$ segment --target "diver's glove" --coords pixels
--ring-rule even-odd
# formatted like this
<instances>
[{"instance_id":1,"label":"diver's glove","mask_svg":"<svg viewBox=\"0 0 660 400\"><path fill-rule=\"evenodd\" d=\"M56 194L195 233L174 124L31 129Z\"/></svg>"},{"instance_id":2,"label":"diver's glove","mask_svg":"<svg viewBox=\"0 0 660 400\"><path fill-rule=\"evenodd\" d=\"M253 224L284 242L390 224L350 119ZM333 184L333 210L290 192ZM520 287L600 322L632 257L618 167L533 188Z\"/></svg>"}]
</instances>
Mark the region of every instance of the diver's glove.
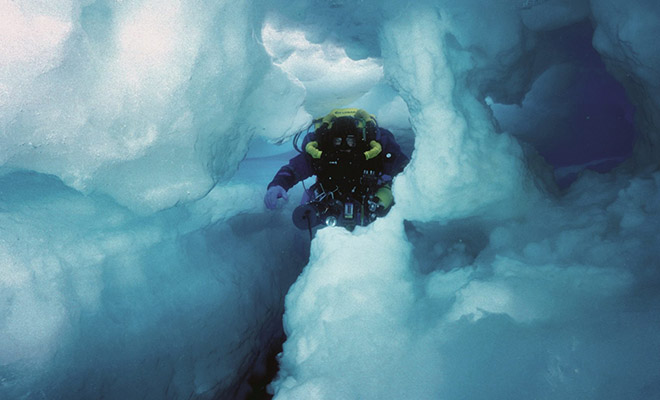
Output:
<instances>
[{"instance_id":1,"label":"diver's glove","mask_svg":"<svg viewBox=\"0 0 660 400\"><path fill-rule=\"evenodd\" d=\"M264 198L264 202L267 208L271 210L275 209L277 205L277 200L282 197L285 201L288 200L288 195L286 190L282 187L278 185L274 185L268 189Z\"/></svg>"}]
</instances>

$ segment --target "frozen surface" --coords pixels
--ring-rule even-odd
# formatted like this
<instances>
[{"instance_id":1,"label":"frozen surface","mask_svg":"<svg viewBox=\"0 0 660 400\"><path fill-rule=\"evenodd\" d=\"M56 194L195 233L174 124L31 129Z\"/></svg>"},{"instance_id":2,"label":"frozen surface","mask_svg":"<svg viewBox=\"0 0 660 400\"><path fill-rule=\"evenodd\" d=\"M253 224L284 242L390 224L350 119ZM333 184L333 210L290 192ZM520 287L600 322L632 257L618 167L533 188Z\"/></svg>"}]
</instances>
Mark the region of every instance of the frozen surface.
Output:
<instances>
[{"instance_id":1,"label":"frozen surface","mask_svg":"<svg viewBox=\"0 0 660 400\"><path fill-rule=\"evenodd\" d=\"M478 399L657 398L660 394L660 230L659 116L660 110L660 60L655 41L660 29L660 6L654 1L487 0L398 2L378 1L197 2L185 0L118 2L0 0L0 398L237 399L265 391L253 383L267 375L265 359L286 333L277 377L268 388L276 399ZM271 176L293 153L287 139L317 116L342 105L365 108L394 133L412 162L393 184L396 203L390 215L352 233L339 228L322 228L310 243L307 233L295 230L289 219L303 188L292 188L291 201L267 212L261 200Z\"/></svg>"},{"instance_id":2,"label":"frozen surface","mask_svg":"<svg viewBox=\"0 0 660 400\"><path fill-rule=\"evenodd\" d=\"M659 174L635 178L604 179L597 176L584 177L562 201L535 206L534 214L519 220L491 224L478 220L459 220L448 225L420 224L405 227L395 214L352 236L339 229L321 231L313 244L310 263L288 294L285 321L288 335L281 362L281 379L275 382L277 398L290 399L369 398L481 398L488 399L535 398L651 398L657 394L660 341L655 333L660 326L658 287L657 250L660 242L655 225L660 216ZM596 187L600 190L598 197L579 192Z\"/></svg>"},{"instance_id":3,"label":"frozen surface","mask_svg":"<svg viewBox=\"0 0 660 400\"><path fill-rule=\"evenodd\" d=\"M238 3L222 2L209 9L196 7L192 2L171 1L164 3L154 1L81 4L65 1L53 6L4 0L1 4L2 46L0 53L0 98L3 147L0 160L4 165L57 175L68 185L85 193L102 192L143 214L202 197L219 180L229 177L246 151L248 142L254 134L281 135L291 134L306 123L308 118L299 110L303 97L303 88L292 83L280 69L272 65L264 49L251 35L258 23L259 11ZM278 113L277 130L266 132L258 105Z\"/></svg>"}]
</instances>

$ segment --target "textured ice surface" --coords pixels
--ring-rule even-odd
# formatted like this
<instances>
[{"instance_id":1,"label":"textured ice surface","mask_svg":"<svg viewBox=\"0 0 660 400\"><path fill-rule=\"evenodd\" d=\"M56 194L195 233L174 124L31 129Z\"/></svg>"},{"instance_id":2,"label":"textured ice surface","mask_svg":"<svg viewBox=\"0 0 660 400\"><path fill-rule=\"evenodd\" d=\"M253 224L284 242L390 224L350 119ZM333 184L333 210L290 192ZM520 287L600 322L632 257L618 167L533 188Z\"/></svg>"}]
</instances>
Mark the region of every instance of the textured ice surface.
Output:
<instances>
[{"instance_id":1,"label":"textured ice surface","mask_svg":"<svg viewBox=\"0 0 660 400\"><path fill-rule=\"evenodd\" d=\"M197 2L185 0L121 2L115 1L0 1L0 398L243 398L250 373L260 374L267 348L277 340L285 293L300 273L286 300L285 327L288 338L280 358L281 372L271 387L277 399L522 398L655 398L660 392L658 265L660 196L657 147L658 117L658 5L651 1L518 1L422 1L412 4L390 1ZM325 109L347 105L366 108L395 133L413 161L394 183L396 204L391 214L366 229L322 229L310 245L306 232L295 231L289 220L302 188L293 189L291 200L272 213L263 208L262 197L270 177L292 154L289 146L269 147L268 142L283 142ZM550 163L570 172L632 155L626 167L606 174L586 173L562 193L554 185Z\"/></svg>"}]
</instances>

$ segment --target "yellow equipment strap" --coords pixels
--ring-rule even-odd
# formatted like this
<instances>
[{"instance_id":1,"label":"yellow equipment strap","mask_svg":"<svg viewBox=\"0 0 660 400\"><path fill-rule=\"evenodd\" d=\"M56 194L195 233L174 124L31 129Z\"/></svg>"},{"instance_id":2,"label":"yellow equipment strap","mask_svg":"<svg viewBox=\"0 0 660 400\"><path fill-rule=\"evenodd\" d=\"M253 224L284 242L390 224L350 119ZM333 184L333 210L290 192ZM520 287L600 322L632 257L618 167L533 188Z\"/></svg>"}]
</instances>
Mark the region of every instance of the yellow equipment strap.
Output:
<instances>
[{"instance_id":1,"label":"yellow equipment strap","mask_svg":"<svg viewBox=\"0 0 660 400\"><path fill-rule=\"evenodd\" d=\"M363 153L366 160L369 160L376 157L382 152L382 146L377 141L373 140L370 143L371 149ZM305 151L311 156L315 159L320 159L322 151L318 149L318 142L314 141L310 141L305 147Z\"/></svg>"},{"instance_id":2,"label":"yellow equipment strap","mask_svg":"<svg viewBox=\"0 0 660 400\"><path fill-rule=\"evenodd\" d=\"M306 152L315 159L319 159L321 157L322 151L318 149L318 142L314 141L310 141L305 147Z\"/></svg>"},{"instance_id":3,"label":"yellow equipment strap","mask_svg":"<svg viewBox=\"0 0 660 400\"><path fill-rule=\"evenodd\" d=\"M376 125L376 120L374 116L370 114L366 111L362 109L354 108L344 108L342 109L334 109L324 117L315 120L315 128L319 128L322 124L327 124L329 129L334 121L334 120L338 118L347 116L355 118L359 121L358 127L361 129L365 128L368 122L372 122Z\"/></svg>"},{"instance_id":4,"label":"yellow equipment strap","mask_svg":"<svg viewBox=\"0 0 660 400\"><path fill-rule=\"evenodd\" d=\"M373 139L370 143L370 145L371 149L363 153L365 154L366 160L369 160L376 157L377 156L382 152L382 148L381 144L374 140Z\"/></svg>"}]
</instances>

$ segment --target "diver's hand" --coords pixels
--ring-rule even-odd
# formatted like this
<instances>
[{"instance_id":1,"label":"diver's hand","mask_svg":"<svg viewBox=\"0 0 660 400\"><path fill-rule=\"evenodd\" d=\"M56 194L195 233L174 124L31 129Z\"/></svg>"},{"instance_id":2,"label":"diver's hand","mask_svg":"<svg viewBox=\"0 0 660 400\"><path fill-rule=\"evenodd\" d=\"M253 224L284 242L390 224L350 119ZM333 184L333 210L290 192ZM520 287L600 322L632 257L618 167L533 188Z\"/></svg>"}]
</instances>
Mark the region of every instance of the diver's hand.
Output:
<instances>
[{"instance_id":1,"label":"diver's hand","mask_svg":"<svg viewBox=\"0 0 660 400\"><path fill-rule=\"evenodd\" d=\"M280 197L286 201L288 200L288 194L286 190L282 187L278 185L274 185L268 189L264 198L264 202L267 208L271 210L275 209L277 205L277 201Z\"/></svg>"}]
</instances>

